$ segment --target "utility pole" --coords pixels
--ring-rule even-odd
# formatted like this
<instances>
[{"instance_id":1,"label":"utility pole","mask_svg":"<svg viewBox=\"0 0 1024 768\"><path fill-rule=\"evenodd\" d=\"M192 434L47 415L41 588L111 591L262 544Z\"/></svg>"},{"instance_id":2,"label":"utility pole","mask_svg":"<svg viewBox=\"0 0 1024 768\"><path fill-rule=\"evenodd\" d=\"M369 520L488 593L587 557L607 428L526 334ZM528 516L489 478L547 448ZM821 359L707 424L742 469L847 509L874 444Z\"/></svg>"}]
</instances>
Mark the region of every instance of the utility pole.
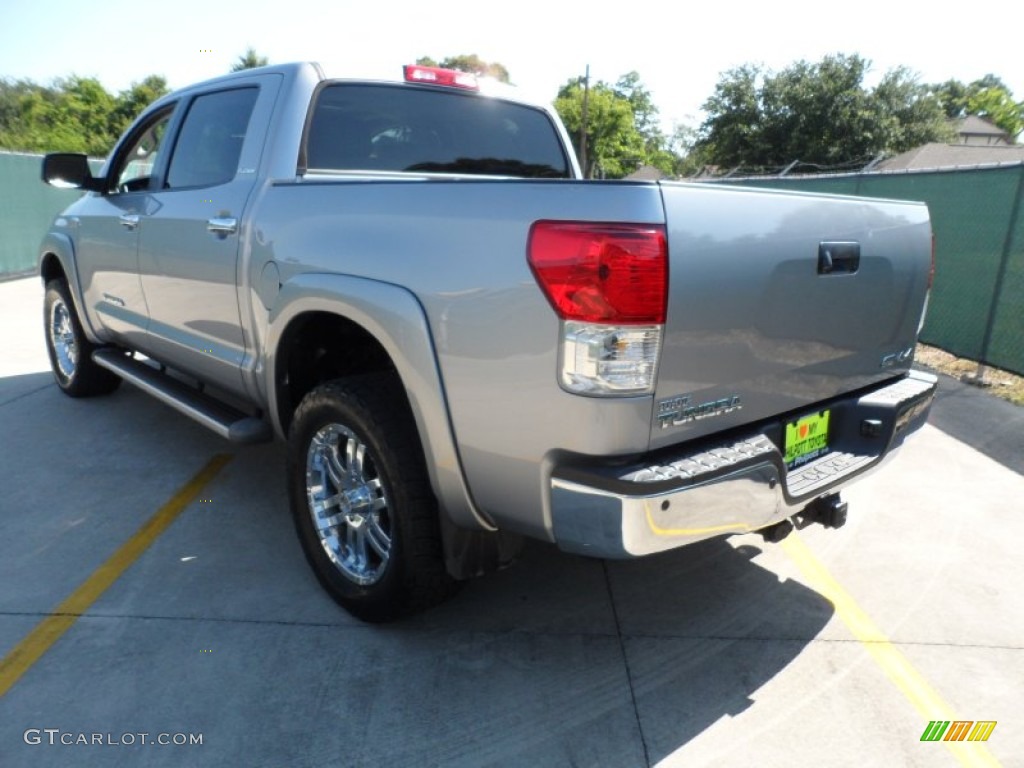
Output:
<instances>
[{"instance_id":1,"label":"utility pole","mask_svg":"<svg viewBox=\"0 0 1024 768\"><path fill-rule=\"evenodd\" d=\"M580 138L581 155L580 159L583 176L587 179L587 138L588 116L589 84L589 64L587 64L585 72L581 127Z\"/></svg>"}]
</instances>

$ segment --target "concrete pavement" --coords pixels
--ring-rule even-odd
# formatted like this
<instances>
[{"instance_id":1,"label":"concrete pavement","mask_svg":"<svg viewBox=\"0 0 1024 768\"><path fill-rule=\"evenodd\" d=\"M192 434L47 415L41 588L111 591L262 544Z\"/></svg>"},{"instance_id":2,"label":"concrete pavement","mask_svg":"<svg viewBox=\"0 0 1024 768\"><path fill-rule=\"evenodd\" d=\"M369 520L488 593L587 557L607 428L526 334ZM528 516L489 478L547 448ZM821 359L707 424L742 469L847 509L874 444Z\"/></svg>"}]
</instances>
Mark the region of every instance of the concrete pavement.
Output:
<instances>
[{"instance_id":1,"label":"concrete pavement","mask_svg":"<svg viewBox=\"0 0 1024 768\"><path fill-rule=\"evenodd\" d=\"M42 345L38 284L32 280L0 283L0 421L3 491L0 501L0 655L6 656L218 452L234 457L140 558L0 697L0 766L132 765L359 766L889 766L1024 765L1024 568L1014 549L1024 533L1024 481L1018 437L1024 433L1024 411L945 380L932 424L907 444L897 460L849 490L850 521L842 530L804 529L798 539L885 637L864 643L846 605L808 575L798 549L765 544L757 534L715 540L643 560L607 563L562 554L549 545L531 544L515 567L471 583L443 607L398 624L375 628L354 621L323 594L304 561L286 511L282 445L235 448L127 385L108 398L72 402L54 387ZM955 752L919 737L938 712L921 711L891 668L879 661L879 648L891 648L960 719L998 721L989 741ZM200 736L203 744L141 744L140 735ZM60 744L97 734L120 744Z\"/></svg>"}]
</instances>

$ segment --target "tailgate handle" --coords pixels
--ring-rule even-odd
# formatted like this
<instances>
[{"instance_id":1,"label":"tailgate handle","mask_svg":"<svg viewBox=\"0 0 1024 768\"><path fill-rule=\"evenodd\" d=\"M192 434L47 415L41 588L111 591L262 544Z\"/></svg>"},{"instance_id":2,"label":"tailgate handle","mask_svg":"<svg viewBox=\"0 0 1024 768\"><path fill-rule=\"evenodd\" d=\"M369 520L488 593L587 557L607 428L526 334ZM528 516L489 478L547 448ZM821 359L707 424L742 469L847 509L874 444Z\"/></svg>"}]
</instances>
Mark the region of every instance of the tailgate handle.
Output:
<instances>
[{"instance_id":1,"label":"tailgate handle","mask_svg":"<svg viewBox=\"0 0 1024 768\"><path fill-rule=\"evenodd\" d=\"M860 260L860 242L843 241L845 242L823 242L819 243L818 260L818 274L822 275L837 274L851 274L858 271Z\"/></svg>"}]
</instances>

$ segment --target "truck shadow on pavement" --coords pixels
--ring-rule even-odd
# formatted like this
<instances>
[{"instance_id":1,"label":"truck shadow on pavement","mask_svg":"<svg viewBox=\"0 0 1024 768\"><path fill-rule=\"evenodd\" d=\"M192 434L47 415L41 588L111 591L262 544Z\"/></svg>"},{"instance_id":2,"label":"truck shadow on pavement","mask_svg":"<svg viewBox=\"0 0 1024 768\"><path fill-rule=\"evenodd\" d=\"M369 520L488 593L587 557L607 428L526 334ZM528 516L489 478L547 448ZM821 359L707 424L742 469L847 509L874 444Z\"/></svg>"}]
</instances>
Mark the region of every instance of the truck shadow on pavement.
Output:
<instances>
[{"instance_id":1,"label":"truck shadow on pavement","mask_svg":"<svg viewBox=\"0 0 1024 768\"><path fill-rule=\"evenodd\" d=\"M21 745L20 732L37 720L84 732L195 731L205 733L203 747L165 755L191 765L630 766L655 763L683 747L719 720L748 710L757 691L789 665L829 622L834 610L820 595L751 561L759 549L718 539L638 561L605 562L563 554L550 545L529 543L513 568L467 583L459 595L437 609L396 624L373 626L352 620L323 593L302 557L287 510L283 479L283 445L242 447L203 495L210 503L193 503L4 698L2 739L19 752L12 764L58 765L69 756L63 751ZM46 615L95 567L97 553L110 551L129 537L170 491L153 492L153 478L174 475L164 483L172 489L227 444L131 387L84 405L60 396L47 373L17 381L17 402L0 411L0 425L17 439L17 460L5 479L25 505L41 493L26 468L48 459L54 429L62 430L65 456L90 457L86 463L65 462L50 472L50 482L76 487L76 506L48 508L55 525L68 514L91 521L51 544L45 563L29 555L39 531L0 523L13 557L5 589L20 594L18 615ZM100 751L80 750L73 756L80 765L104 764ZM116 487L118 503L112 507L106 486L90 489L100 481ZM125 760L139 756L123 746Z\"/></svg>"},{"instance_id":2,"label":"truck shadow on pavement","mask_svg":"<svg viewBox=\"0 0 1024 768\"><path fill-rule=\"evenodd\" d=\"M508 571L470 583L453 602L395 629L400 632L413 626L466 633L474 640L459 665L475 660L472 676L478 683L471 716L462 724L444 719L454 732L481 727L473 724L480 718L489 735L484 753L449 751L438 764L452 764L572 765L651 765L675 752L723 717L737 715L753 705L753 693L783 670L819 634L835 612L827 600L795 581L784 581L749 559L760 551L751 545L735 548L722 538L642 560L604 563L562 554L549 545L528 545L522 561ZM464 682L450 693L465 697Z\"/></svg>"}]
</instances>

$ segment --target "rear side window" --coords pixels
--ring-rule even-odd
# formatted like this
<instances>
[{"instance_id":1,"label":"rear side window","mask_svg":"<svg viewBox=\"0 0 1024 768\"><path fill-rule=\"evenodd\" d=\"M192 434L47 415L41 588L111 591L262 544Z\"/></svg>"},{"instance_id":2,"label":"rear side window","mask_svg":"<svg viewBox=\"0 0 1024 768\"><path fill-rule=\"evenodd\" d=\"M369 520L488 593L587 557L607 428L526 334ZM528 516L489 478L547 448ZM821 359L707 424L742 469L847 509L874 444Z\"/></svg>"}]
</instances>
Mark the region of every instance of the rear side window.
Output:
<instances>
[{"instance_id":1,"label":"rear side window","mask_svg":"<svg viewBox=\"0 0 1024 768\"><path fill-rule=\"evenodd\" d=\"M195 98L189 108L177 140L168 170L166 187L173 188L212 186L226 183L234 178L252 111L258 94L258 88L244 88L207 94Z\"/></svg>"},{"instance_id":2,"label":"rear side window","mask_svg":"<svg viewBox=\"0 0 1024 768\"><path fill-rule=\"evenodd\" d=\"M322 88L316 101L307 134L306 164L309 169L406 171L564 178L569 176L568 163L553 123L542 110L479 95L400 86L333 84Z\"/></svg>"}]
</instances>

